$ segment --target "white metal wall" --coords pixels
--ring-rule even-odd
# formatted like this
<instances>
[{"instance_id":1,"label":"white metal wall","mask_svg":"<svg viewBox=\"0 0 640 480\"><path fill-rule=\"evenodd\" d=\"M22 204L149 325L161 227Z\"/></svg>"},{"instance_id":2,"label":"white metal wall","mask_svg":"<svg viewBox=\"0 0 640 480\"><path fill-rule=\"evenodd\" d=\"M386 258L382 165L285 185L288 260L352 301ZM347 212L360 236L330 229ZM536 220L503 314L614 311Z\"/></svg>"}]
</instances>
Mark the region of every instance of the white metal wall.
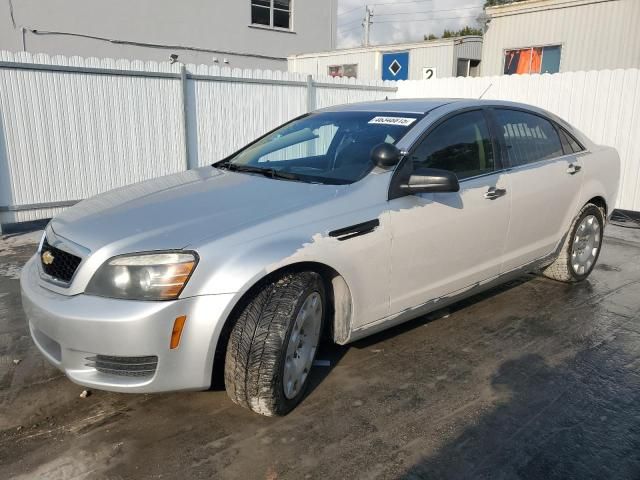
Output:
<instances>
[{"instance_id":1,"label":"white metal wall","mask_svg":"<svg viewBox=\"0 0 640 480\"><path fill-rule=\"evenodd\" d=\"M295 56L288 59L290 72L306 73L320 76L327 75L329 66L347 64L358 64L358 80L373 80L382 78L382 53L409 51L409 79L422 79L422 67L437 68L438 76L449 77L454 74L454 49L452 41L432 45L424 44L417 48L404 45L399 45L391 47L379 48L358 49L343 51L337 51L325 54Z\"/></svg>"},{"instance_id":2,"label":"white metal wall","mask_svg":"<svg viewBox=\"0 0 640 480\"><path fill-rule=\"evenodd\" d=\"M480 59L482 48L482 37L469 36L459 39L448 39L416 43L357 48L291 56L288 59L289 71L317 76L324 76L328 74L328 67L333 65L352 64L358 64L358 80L379 80L382 76L381 67L383 53L398 51L409 51L409 79L422 79L424 67L436 68L438 77L450 77L456 75L457 58Z\"/></svg>"},{"instance_id":3,"label":"white metal wall","mask_svg":"<svg viewBox=\"0 0 640 480\"><path fill-rule=\"evenodd\" d=\"M481 60L482 56L483 41L483 37L467 37L464 42L456 43L454 47L454 55L455 59L459 58L464 59Z\"/></svg>"},{"instance_id":4,"label":"white metal wall","mask_svg":"<svg viewBox=\"0 0 640 480\"><path fill-rule=\"evenodd\" d=\"M640 36L638 32L640 21L640 0L544 0L531 4L514 4L486 9L492 18L484 38L481 68L482 76L497 75L503 73L503 57L505 49L550 45L562 45L560 72L579 71L625 68L636 68L640 63Z\"/></svg>"},{"instance_id":5,"label":"white metal wall","mask_svg":"<svg viewBox=\"0 0 640 480\"><path fill-rule=\"evenodd\" d=\"M456 75L455 71L457 64L457 59L454 59L454 47L453 42L444 44L429 48L409 50L409 79L423 79L423 67L437 68L437 78L451 77Z\"/></svg>"},{"instance_id":6,"label":"white metal wall","mask_svg":"<svg viewBox=\"0 0 640 480\"><path fill-rule=\"evenodd\" d=\"M322 53L315 55L305 55L293 56L288 58L288 71L303 74L310 74L316 76L328 76L328 67L333 65L354 64L358 64L358 78L363 79L374 79L381 78L379 71L379 53L370 49L349 49L351 50L338 51L331 53Z\"/></svg>"},{"instance_id":7,"label":"white metal wall","mask_svg":"<svg viewBox=\"0 0 640 480\"><path fill-rule=\"evenodd\" d=\"M397 51L409 51L409 79L422 79L422 67L437 67L438 75L444 77L449 77L453 75L454 55L454 50L452 41L433 45L422 45L418 48L410 48L404 45L382 48L357 49L342 52L338 51L327 54L319 54L315 56L303 55L289 58L289 72L307 73L320 76L328 74L328 67L333 65L352 64L358 64L358 80L373 80L382 78L382 53Z\"/></svg>"},{"instance_id":8,"label":"white metal wall","mask_svg":"<svg viewBox=\"0 0 640 480\"><path fill-rule=\"evenodd\" d=\"M309 106L322 107L336 104L395 97L395 88L390 83L345 81L323 78L309 88L307 76L282 72L241 70L208 66L185 66L189 76L183 84L180 78L181 66L164 63L103 59L20 54L0 52L0 62L43 65L42 70L27 70L0 63L0 225L51 217L60 208L43 208L16 211L14 207L79 200L121 186L211 163L229 154L277 125L306 112ZM51 66L94 68L99 70L87 72L50 71ZM170 74L170 78L152 77L157 73ZM135 72L144 72L150 76L135 76Z\"/></svg>"},{"instance_id":9,"label":"white metal wall","mask_svg":"<svg viewBox=\"0 0 640 480\"><path fill-rule=\"evenodd\" d=\"M399 82L398 98L424 97L429 98L478 98L486 90L483 98L516 101L531 104L553 112L573 125L597 143L615 147L619 152L622 163L621 186L617 208L640 211L640 143L637 138L640 131L640 69L629 69L537 75L522 75Z\"/></svg>"}]
</instances>

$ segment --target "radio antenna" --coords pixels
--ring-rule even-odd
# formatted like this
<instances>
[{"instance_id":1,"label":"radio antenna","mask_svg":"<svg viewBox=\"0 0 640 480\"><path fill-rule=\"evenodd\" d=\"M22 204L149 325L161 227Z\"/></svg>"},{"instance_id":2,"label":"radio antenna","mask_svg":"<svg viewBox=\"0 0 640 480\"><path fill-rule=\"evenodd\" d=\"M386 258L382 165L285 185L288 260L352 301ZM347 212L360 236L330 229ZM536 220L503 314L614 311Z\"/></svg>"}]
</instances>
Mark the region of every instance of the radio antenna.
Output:
<instances>
[{"instance_id":1,"label":"radio antenna","mask_svg":"<svg viewBox=\"0 0 640 480\"><path fill-rule=\"evenodd\" d=\"M493 84L491 83L482 93L479 97L479 99L482 99L483 97L488 91L492 86Z\"/></svg>"}]
</instances>

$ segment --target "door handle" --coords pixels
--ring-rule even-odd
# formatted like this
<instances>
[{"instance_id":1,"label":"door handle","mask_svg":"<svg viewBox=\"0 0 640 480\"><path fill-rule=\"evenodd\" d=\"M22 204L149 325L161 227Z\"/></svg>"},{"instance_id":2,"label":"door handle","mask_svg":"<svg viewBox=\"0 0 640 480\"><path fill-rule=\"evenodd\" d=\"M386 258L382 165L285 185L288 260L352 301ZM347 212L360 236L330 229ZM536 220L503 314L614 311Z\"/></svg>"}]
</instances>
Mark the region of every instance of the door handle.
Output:
<instances>
[{"instance_id":1,"label":"door handle","mask_svg":"<svg viewBox=\"0 0 640 480\"><path fill-rule=\"evenodd\" d=\"M494 200L505 195L507 193L506 189L498 189L494 187L490 187L488 191L484 194L484 199Z\"/></svg>"},{"instance_id":2,"label":"door handle","mask_svg":"<svg viewBox=\"0 0 640 480\"><path fill-rule=\"evenodd\" d=\"M579 165L574 164L570 164L567 169L567 173L573 175L577 173L581 170L582 167Z\"/></svg>"}]
</instances>

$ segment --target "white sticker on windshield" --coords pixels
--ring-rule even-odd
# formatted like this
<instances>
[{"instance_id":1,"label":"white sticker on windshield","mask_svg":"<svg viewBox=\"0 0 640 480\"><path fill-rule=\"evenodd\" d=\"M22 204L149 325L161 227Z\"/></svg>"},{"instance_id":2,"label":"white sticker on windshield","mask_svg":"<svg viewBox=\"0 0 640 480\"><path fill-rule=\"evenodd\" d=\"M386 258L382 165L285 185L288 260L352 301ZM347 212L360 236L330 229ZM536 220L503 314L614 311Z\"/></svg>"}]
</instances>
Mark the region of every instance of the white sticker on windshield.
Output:
<instances>
[{"instance_id":1,"label":"white sticker on windshield","mask_svg":"<svg viewBox=\"0 0 640 480\"><path fill-rule=\"evenodd\" d=\"M415 118L401 117L386 117L378 116L367 122L370 124L398 125L401 126L409 126L417 120Z\"/></svg>"}]
</instances>

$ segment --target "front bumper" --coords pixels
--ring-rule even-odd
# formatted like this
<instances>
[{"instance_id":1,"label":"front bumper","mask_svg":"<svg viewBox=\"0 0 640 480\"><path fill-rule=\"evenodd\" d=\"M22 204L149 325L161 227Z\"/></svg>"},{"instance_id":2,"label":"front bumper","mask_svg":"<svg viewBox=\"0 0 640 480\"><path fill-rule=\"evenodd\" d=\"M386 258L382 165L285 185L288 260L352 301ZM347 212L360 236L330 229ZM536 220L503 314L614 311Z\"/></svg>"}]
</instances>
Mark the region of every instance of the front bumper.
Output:
<instances>
[{"instance_id":1,"label":"front bumper","mask_svg":"<svg viewBox=\"0 0 640 480\"><path fill-rule=\"evenodd\" d=\"M41 286L36 261L34 256L24 267L21 277L22 300L32 337L42 354L74 382L87 387L112 391L146 393L153 392L206 389L210 386L215 349L223 324L229 313L234 294L208 295L170 301L137 301L102 298L83 294L68 296L53 292ZM93 366L90 360L98 355L112 357L158 357L154 373L143 376L115 374ZM172 330L175 318L183 315L187 317L178 348L169 349Z\"/></svg>"}]
</instances>

